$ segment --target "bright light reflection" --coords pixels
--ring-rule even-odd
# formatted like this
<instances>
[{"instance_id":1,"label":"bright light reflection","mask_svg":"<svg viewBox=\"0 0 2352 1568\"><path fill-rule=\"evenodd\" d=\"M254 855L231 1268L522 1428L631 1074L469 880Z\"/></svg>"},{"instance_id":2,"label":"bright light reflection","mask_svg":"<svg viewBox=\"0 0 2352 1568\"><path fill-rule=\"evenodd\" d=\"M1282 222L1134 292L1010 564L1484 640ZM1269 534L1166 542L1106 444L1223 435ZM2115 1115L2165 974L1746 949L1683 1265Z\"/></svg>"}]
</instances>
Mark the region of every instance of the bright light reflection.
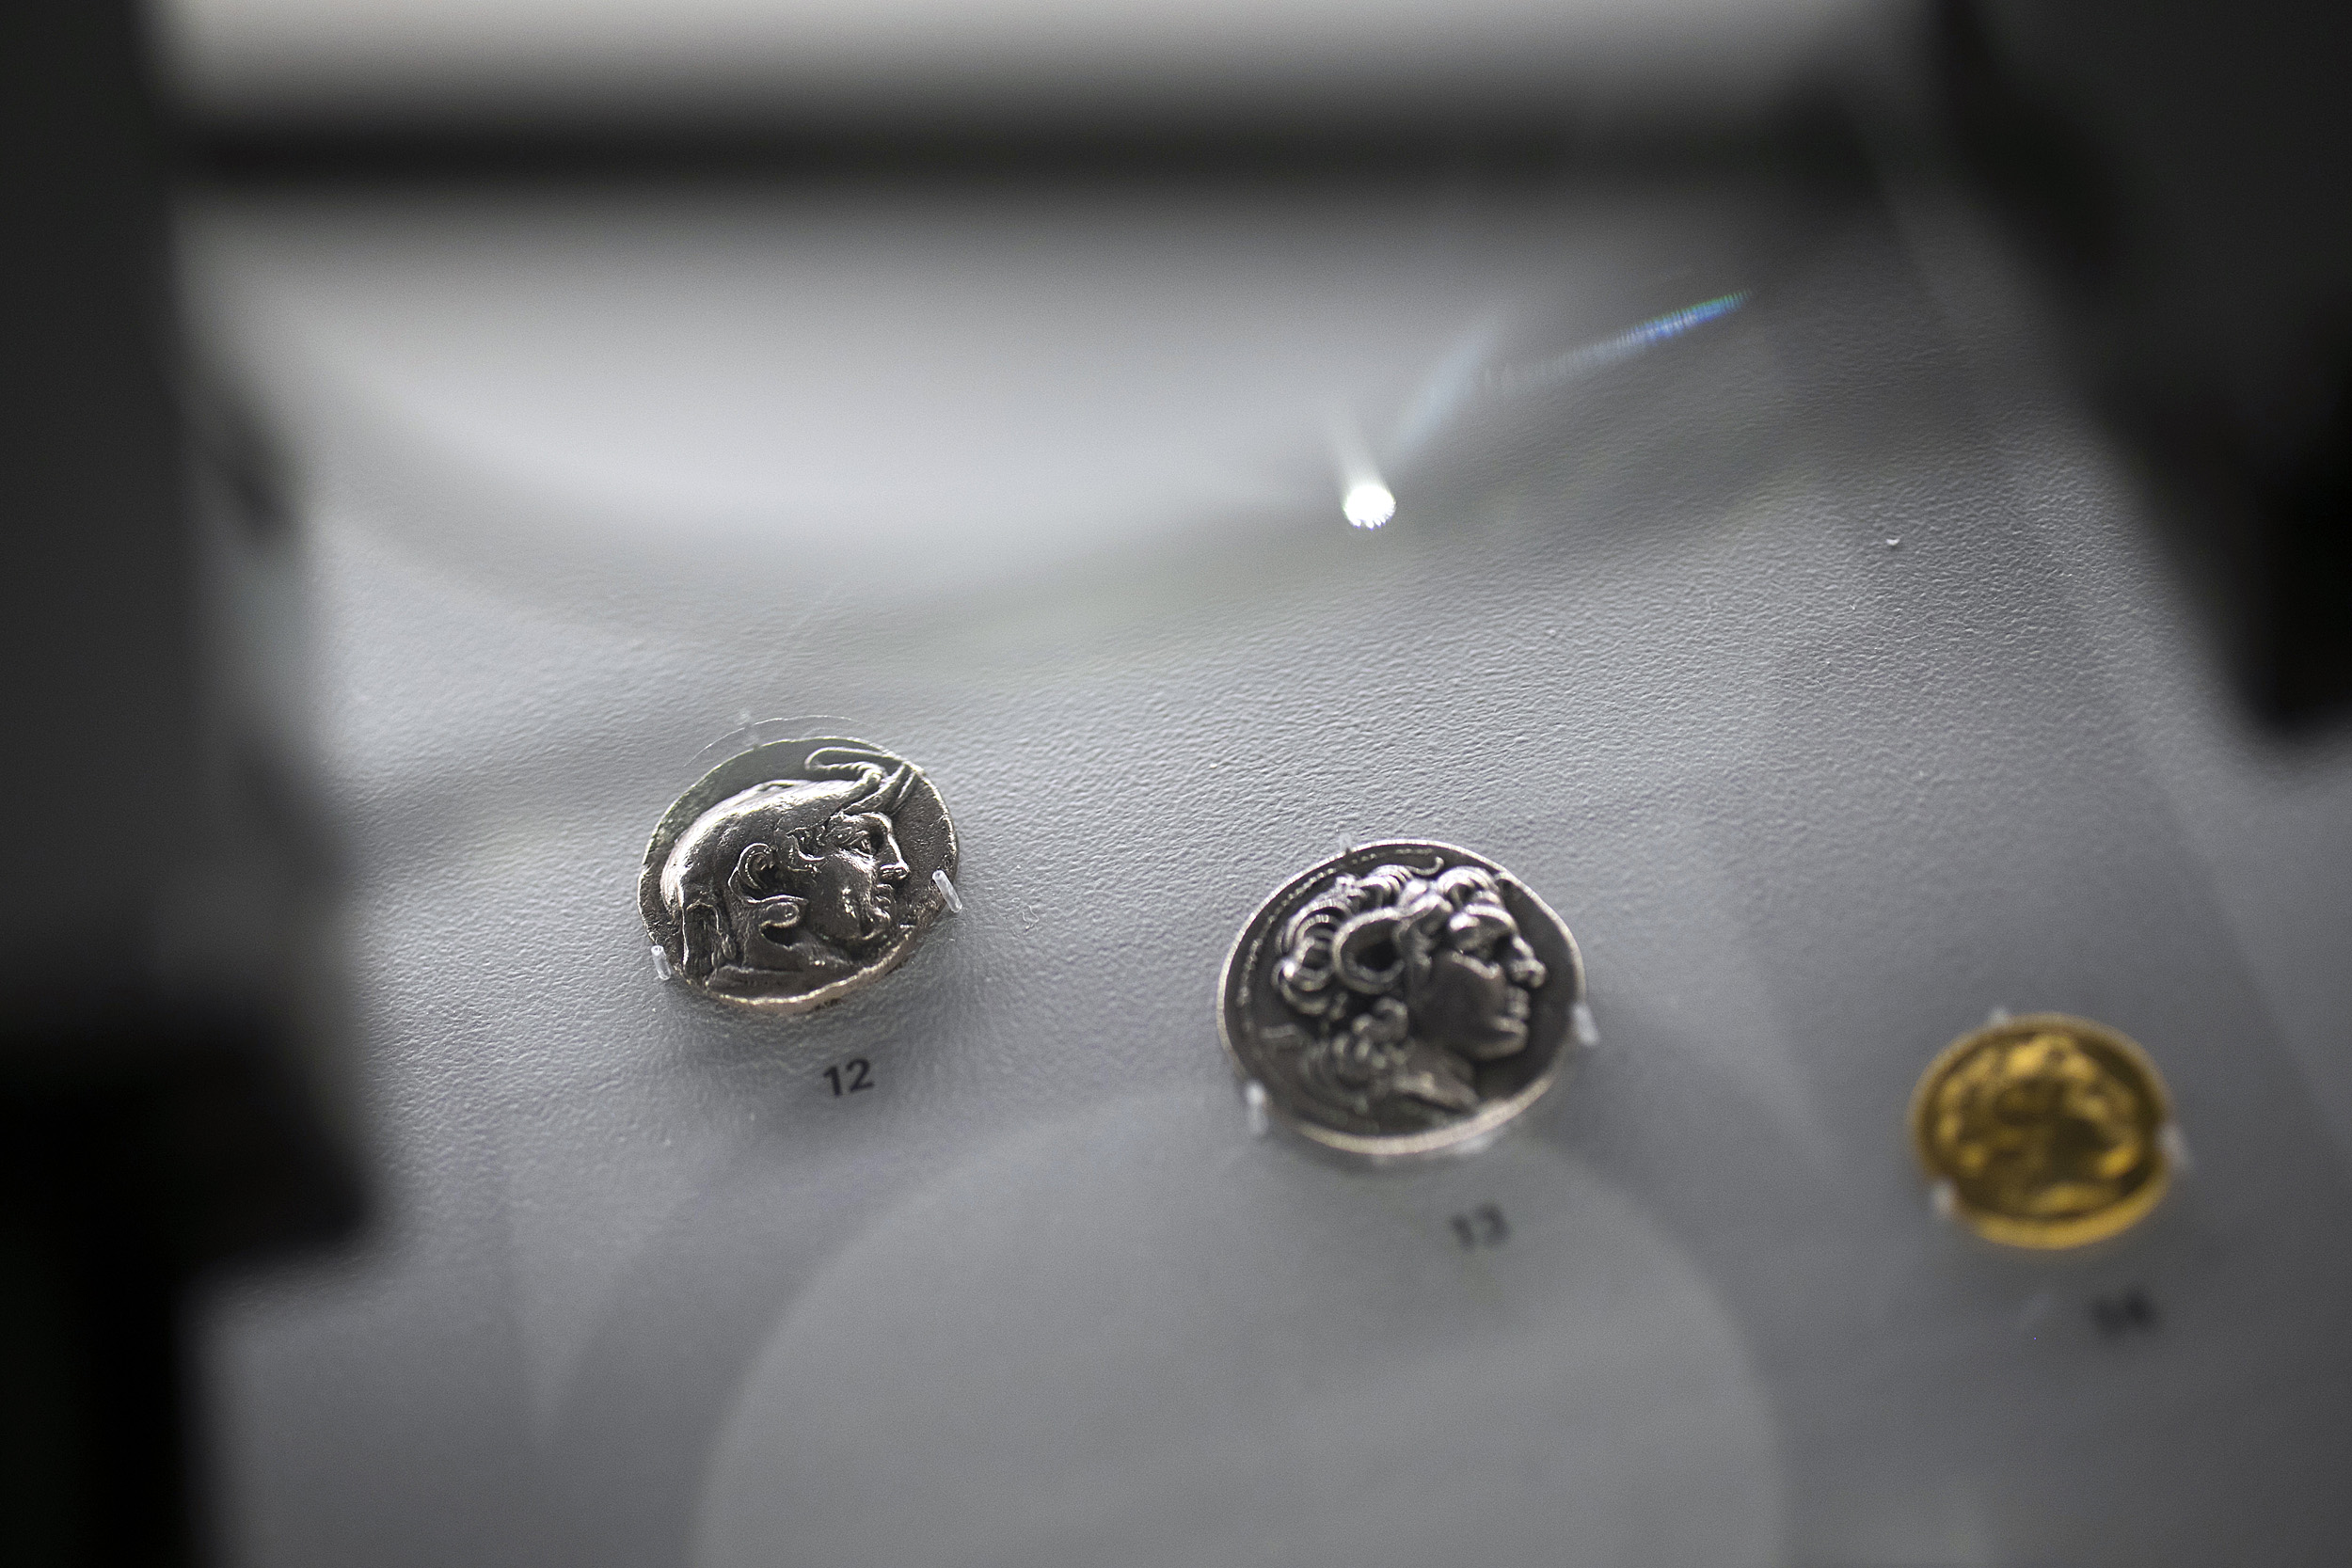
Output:
<instances>
[{"instance_id":1,"label":"bright light reflection","mask_svg":"<svg viewBox=\"0 0 2352 1568\"><path fill-rule=\"evenodd\" d=\"M1393 517L1396 508L1395 498L1387 486L1376 482L1359 483L1347 491L1343 500L1343 511L1348 522L1359 529L1373 530L1380 528Z\"/></svg>"},{"instance_id":2,"label":"bright light reflection","mask_svg":"<svg viewBox=\"0 0 2352 1568\"><path fill-rule=\"evenodd\" d=\"M1487 386L1516 392L1563 383L1632 357L1653 346L1740 309L1749 297L1746 291L1738 291L1644 322L1617 335L1532 364L1503 367L1489 371L1485 378Z\"/></svg>"}]
</instances>

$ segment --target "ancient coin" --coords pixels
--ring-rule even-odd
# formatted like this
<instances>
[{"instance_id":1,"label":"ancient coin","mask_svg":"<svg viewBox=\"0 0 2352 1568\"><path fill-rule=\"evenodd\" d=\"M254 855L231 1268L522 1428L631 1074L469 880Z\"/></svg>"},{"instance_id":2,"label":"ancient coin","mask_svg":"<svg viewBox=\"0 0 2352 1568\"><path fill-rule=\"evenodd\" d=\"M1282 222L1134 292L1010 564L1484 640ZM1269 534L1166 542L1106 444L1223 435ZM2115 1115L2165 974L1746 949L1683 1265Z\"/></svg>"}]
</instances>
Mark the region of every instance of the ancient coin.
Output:
<instances>
[{"instance_id":1,"label":"ancient coin","mask_svg":"<svg viewBox=\"0 0 2352 1568\"><path fill-rule=\"evenodd\" d=\"M647 848L639 891L645 928L676 980L704 994L775 1011L799 1012L833 1002L903 962L947 902L959 855L953 828L938 793L921 770L901 758L863 741L827 736L758 745L718 765L688 789L660 820Z\"/></svg>"},{"instance_id":2,"label":"ancient coin","mask_svg":"<svg viewBox=\"0 0 2352 1568\"><path fill-rule=\"evenodd\" d=\"M2167 1089L2145 1052L2121 1033L2090 1021L2054 1013L2004 1019L1961 1037L1940 1054L1919 1082L1911 1102L1910 1126L1915 1152L1931 1180L1947 1184L1955 1216L1983 1238L2016 1246L2051 1249L2079 1245L2115 1235L2152 1211L2170 1180L2165 1136L2170 1115Z\"/></svg>"},{"instance_id":3,"label":"ancient coin","mask_svg":"<svg viewBox=\"0 0 2352 1568\"><path fill-rule=\"evenodd\" d=\"M1524 1111L1558 1079L1573 1052L1576 1012L1585 994L1581 958L1566 926L1534 893L1499 864L1459 848L1425 841L1369 844L1315 865L1283 885L1250 917L1229 956L1220 984L1219 1030L1238 1074L1262 1086L1267 1110L1299 1133L1334 1148L1375 1156L1431 1152L1472 1143Z\"/></svg>"}]
</instances>

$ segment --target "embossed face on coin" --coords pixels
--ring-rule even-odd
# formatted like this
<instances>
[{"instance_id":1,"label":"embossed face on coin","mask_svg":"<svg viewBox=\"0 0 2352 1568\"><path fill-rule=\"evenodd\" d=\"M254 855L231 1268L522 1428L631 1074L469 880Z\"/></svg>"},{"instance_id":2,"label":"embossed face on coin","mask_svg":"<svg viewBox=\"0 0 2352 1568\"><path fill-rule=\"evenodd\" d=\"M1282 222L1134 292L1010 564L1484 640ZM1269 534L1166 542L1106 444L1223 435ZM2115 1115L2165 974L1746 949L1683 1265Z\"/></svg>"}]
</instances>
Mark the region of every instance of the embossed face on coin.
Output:
<instances>
[{"instance_id":1,"label":"embossed face on coin","mask_svg":"<svg viewBox=\"0 0 2352 1568\"><path fill-rule=\"evenodd\" d=\"M843 996L902 962L945 903L931 874L955 875L958 847L937 790L913 764L860 740L824 738L780 741L755 747L720 764L686 791L656 826L641 876L640 901L648 932L682 983L712 995L782 1011L806 1010Z\"/></svg>"},{"instance_id":2,"label":"embossed face on coin","mask_svg":"<svg viewBox=\"0 0 2352 1568\"><path fill-rule=\"evenodd\" d=\"M2099 1023L2062 1015L2042 1013L2005 1020L1964 1036L1942 1053L1920 1081L1910 1109L1915 1149L1931 1178L1949 1184L1958 1219L1989 1240L2026 1247L2059 1248L2088 1243L2120 1232L2152 1210L2169 1181L2163 1135L2169 1115L2168 1095L2153 1065L2134 1042Z\"/></svg>"},{"instance_id":3,"label":"embossed face on coin","mask_svg":"<svg viewBox=\"0 0 2352 1568\"><path fill-rule=\"evenodd\" d=\"M1220 1030L1238 1072L1263 1086L1269 1109L1304 1135L1332 1148L1372 1155L1428 1153L1476 1139L1522 1111L1559 1077L1570 1049L1572 1013L1584 995L1581 958L1565 924L1530 891L1498 864L1451 846L1406 840L1365 846L1311 868L1279 889L1249 920L1228 958L1220 988Z\"/></svg>"}]
</instances>

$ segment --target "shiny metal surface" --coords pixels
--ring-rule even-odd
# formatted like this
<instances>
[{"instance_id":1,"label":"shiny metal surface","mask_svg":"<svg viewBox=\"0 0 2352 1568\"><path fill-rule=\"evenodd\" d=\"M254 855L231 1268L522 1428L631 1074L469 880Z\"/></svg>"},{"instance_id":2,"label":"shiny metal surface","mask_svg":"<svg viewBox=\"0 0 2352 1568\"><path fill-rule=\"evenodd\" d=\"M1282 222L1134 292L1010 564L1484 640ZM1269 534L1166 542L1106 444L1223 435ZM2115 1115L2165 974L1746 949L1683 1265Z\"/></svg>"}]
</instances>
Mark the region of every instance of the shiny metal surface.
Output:
<instances>
[{"instance_id":1,"label":"shiny metal surface","mask_svg":"<svg viewBox=\"0 0 2352 1568\"><path fill-rule=\"evenodd\" d=\"M954 831L937 791L914 765L863 741L825 738L771 742L723 761L686 791L661 818L647 847L638 894L648 934L680 984L707 995L780 1011L805 1011L847 995L903 962L946 903L958 860Z\"/></svg>"},{"instance_id":2,"label":"shiny metal surface","mask_svg":"<svg viewBox=\"0 0 2352 1568\"><path fill-rule=\"evenodd\" d=\"M1915 1091L1909 1117L1915 1150L1931 1178L1946 1185L1954 1217L1986 1240L2029 1248L2058 1249L2102 1241L2133 1226L2152 1211L2169 1188L2170 1173L2164 1134L2169 1125L2169 1098L2153 1060L2128 1037L2093 1022L2058 1013L2002 1019L1962 1037L1935 1059Z\"/></svg>"},{"instance_id":3,"label":"shiny metal surface","mask_svg":"<svg viewBox=\"0 0 2352 1568\"><path fill-rule=\"evenodd\" d=\"M1557 1080L1568 1058L1573 1012L1584 992L1582 963L1568 927L1530 889L1498 864L1466 850L1421 840L1362 846L1295 877L1257 910L1235 942L1220 981L1219 1032L1239 1073L1266 1090L1268 1109L1310 1139L1349 1152L1381 1156L1433 1152L1477 1141L1528 1108Z\"/></svg>"}]
</instances>

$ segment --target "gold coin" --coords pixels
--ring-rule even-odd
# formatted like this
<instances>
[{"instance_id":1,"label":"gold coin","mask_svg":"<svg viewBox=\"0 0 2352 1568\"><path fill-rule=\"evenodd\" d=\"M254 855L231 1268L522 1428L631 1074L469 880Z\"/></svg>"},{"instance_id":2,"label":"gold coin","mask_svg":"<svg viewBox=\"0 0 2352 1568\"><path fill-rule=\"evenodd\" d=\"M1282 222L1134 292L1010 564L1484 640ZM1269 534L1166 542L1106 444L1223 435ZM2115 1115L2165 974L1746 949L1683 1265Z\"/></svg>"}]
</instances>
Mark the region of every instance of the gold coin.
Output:
<instances>
[{"instance_id":1,"label":"gold coin","mask_svg":"<svg viewBox=\"0 0 2352 1568\"><path fill-rule=\"evenodd\" d=\"M2073 1247L2116 1235L2151 1212L2168 1188L2170 1172L2163 1136L2170 1116L2169 1095L2152 1060L2122 1034L2090 1021L2059 1014L2034 1014L2005 1020L1965 1035L1944 1051L1923 1075L1912 1098L1910 1124L1915 1152L1931 1180L1948 1184L1957 1217L1979 1235L2000 1243L2043 1249Z\"/></svg>"}]
</instances>

